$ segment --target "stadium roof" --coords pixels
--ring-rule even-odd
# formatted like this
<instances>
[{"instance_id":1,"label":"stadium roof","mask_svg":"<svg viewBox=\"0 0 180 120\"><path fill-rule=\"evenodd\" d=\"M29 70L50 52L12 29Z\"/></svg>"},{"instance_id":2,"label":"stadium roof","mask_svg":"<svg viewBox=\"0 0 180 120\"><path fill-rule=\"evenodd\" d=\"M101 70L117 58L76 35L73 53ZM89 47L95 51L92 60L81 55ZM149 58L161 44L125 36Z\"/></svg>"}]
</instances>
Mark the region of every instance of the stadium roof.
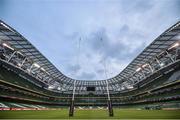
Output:
<instances>
[{"instance_id":1,"label":"stadium roof","mask_svg":"<svg viewBox=\"0 0 180 120\"><path fill-rule=\"evenodd\" d=\"M47 77L51 78L51 80L56 81L61 84L64 84L69 85L69 88L72 88L75 79L70 78L65 75L59 70L43 55L25 38L19 33L15 30L2 21L0 19L0 39L8 45L28 58L28 60L32 62L32 64L35 64L39 66L47 73ZM168 29L157 38L139 54L124 70L114 77L109 79L108 80L109 85L112 86L118 84L118 85L124 82L129 80L129 76L130 76L136 72L144 65L148 63L163 51L171 47L175 42L180 40L176 38L176 37L180 35L180 21L177 22L177 23ZM91 81L91 80L87 81L77 80L76 81L77 86L106 86L106 84L105 80L99 80L95 81L95 80Z\"/></svg>"}]
</instances>

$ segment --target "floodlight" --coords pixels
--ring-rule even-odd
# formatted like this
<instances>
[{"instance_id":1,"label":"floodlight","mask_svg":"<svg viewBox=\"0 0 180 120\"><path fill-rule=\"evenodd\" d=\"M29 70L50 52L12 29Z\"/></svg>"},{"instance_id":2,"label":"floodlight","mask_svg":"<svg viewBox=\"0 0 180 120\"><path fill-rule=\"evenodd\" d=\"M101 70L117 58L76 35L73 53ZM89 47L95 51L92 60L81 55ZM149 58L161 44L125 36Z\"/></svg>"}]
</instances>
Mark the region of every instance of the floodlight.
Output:
<instances>
[{"instance_id":1,"label":"floodlight","mask_svg":"<svg viewBox=\"0 0 180 120\"><path fill-rule=\"evenodd\" d=\"M165 65L164 63L160 63L160 65L161 67Z\"/></svg>"},{"instance_id":2,"label":"floodlight","mask_svg":"<svg viewBox=\"0 0 180 120\"><path fill-rule=\"evenodd\" d=\"M0 24L9 29L9 27L3 23L1 22Z\"/></svg>"},{"instance_id":3,"label":"floodlight","mask_svg":"<svg viewBox=\"0 0 180 120\"><path fill-rule=\"evenodd\" d=\"M131 86L128 86L128 89L133 89L135 87Z\"/></svg>"},{"instance_id":4,"label":"floodlight","mask_svg":"<svg viewBox=\"0 0 180 120\"><path fill-rule=\"evenodd\" d=\"M180 44L178 41L177 43L176 43L169 48L168 50L170 50L170 49L178 47Z\"/></svg>"},{"instance_id":5,"label":"floodlight","mask_svg":"<svg viewBox=\"0 0 180 120\"><path fill-rule=\"evenodd\" d=\"M136 69L136 73L137 72L141 70L141 67L140 67Z\"/></svg>"},{"instance_id":6,"label":"floodlight","mask_svg":"<svg viewBox=\"0 0 180 120\"><path fill-rule=\"evenodd\" d=\"M21 67L21 64L19 63L18 62L17 66Z\"/></svg>"},{"instance_id":7,"label":"floodlight","mask_svg":"<svg viewBox=\"0 0 180 120\"><path fill-rule=\"evenodd\" d=\"M5 43L2 44L2 45L14 51L14 48L13 48Z\"/></svg>"},{"instance_id":8,"label":"floodlight","mask_svg":"<svg viewBox=\"0 0 180 120\"><path fill-rule=\"evenodd\" d=\"M38 68L41 66L36 63L33 64L33 65Z\"/></svg>"},{"instance_id":9,"label":"floodlight","mask_svg":"<svg viewBox=\"0 0 180 120\"><path fill-rule=\"evenodd\" d=\"M61 90L60 86L59 88L58 86L57 90Z\"/></svg>"},{"instance_id":10,"label":"floodlight","mask_svg":"<svg viewBox=\"0 0 180 120\"><path fill-rule=\"evenodd\" d=\"M6 28L13 32L14 32L10 27L5 24L1 22L0 24L4 26Z\"/></svg>"},{"instance_id":11,"label":"floodlight","mask_svg":"<svg viewBox=\"0 0 180 120\"><path fill-rule=\"evenodd\" d=\"M41 67L40 69L45 72L46 70L45 69Z\"/></svg>"},{"instance_id":12,"label":"floodlight","mask_svg":"<svg viewBox=\"0 0 180 120\"><path fill-rule=\"evenodd\" d=\"M48 89L53 89L55 87L51 85L52 86L48 86Z\"/></svg>"},{"instance_id":13,"label":"floodlight","mask_svg":"<svg viewBox=\"0 0 180 120\"><path fill-rule=\"evenodd\" d=\"M147 66L149 64L145 64L141 66L143 67L143 68Z\"/></svg>"},{"instance_id":14,"label":"floodlight","mask_svg":"<svg viewBox=\"0 0 180 120\"><path fill-rule=\"evenodd\" d=\"M125 90L125 88L123 87L121 87L121 90Z\"/></svg>"}]
</instances>

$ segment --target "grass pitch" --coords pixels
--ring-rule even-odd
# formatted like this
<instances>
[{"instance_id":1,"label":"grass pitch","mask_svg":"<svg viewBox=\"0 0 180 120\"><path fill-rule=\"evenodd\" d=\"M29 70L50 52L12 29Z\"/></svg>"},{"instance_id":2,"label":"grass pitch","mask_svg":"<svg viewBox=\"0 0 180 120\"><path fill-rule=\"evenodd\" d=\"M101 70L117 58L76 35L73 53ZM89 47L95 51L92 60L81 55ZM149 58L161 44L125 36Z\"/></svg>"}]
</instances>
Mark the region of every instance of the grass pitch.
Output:
<instances>
[{"instance_id":1,"label":"grass pitch","mask_svg":"<svg viewBox=\"0 0 180 120\"><path fill-rule=\"evenodd\" d=\"M108 114L107 110L76 110L74 114L74 117L69 117L68 114L68 110L66 109L62 109L64 110L53 110L35 111L0 111L0 119L180 119L180 110L126 110L114 109L114 117L109 117Z\"/></svg>"}]
</instances>

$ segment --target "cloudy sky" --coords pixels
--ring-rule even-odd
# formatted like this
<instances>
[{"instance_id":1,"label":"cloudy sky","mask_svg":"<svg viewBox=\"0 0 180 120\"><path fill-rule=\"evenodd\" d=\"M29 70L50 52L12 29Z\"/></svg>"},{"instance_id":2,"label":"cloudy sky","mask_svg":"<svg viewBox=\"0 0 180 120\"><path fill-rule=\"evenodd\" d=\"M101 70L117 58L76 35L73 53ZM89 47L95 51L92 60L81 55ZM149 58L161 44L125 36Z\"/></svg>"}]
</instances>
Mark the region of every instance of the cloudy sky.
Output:
<instances>
[{"instance_id":1,"label":"cloudy sky","mask_svg":"<svg viewBox=\"0 0 180 120\"><path fill-rule=\"evenodd\" d=\"M0 18L5 22L14 28L24 36L38 49L64 74L72 78L84 80L99 80L112 77L118 74L148 45L159 35L169 27L180 20L180 0L0 0ZM103 75L106 68L107 76ZM106 67L103 66L105 62Z\"/></svg>"}]
</instances>

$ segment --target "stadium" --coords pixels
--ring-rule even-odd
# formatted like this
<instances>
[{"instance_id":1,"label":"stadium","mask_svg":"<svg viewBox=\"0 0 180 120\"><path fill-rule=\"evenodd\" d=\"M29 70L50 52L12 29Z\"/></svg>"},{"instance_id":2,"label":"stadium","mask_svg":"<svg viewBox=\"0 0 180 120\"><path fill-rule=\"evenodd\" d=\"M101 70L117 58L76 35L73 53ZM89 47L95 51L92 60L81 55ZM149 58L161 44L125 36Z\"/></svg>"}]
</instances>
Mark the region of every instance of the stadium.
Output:
<instances>
[{"instance_id":1,"label":"stadium","mask_svg":"<svg viewBox=\"0 0 180 120\"><path fill-rule=\"evenodd\" d=\"M91 118L107 118L111 119L116 118L116 119L123 118L135 118L139 119L146 118L173 118L179 119L180 97L179 95L180 91L180 27L180 22L176 23L160 35L135 58L132 61L125 69L116 76L112 78L104 80L91 80L87 81L72 79L63 74L37 49L25 38L19 33L3 21L0 21L0 90L0 114L0 118L65 118L82 118L86 119Z\"/></svg>"},{"instance_id":2,"label":"stadium","mask_svg":"<svg viewBox=\"0 0 180 120\"><path fill-rule=\"evenodd\" d=\"M75 119L82 119L86 120L93 119L104 119L108 120L117 119L127 120L132 119L138 120L142 119L171 120L180 120L180 13L180 0L0 0L0 119Z\"/></svg>"}]
</instances>

